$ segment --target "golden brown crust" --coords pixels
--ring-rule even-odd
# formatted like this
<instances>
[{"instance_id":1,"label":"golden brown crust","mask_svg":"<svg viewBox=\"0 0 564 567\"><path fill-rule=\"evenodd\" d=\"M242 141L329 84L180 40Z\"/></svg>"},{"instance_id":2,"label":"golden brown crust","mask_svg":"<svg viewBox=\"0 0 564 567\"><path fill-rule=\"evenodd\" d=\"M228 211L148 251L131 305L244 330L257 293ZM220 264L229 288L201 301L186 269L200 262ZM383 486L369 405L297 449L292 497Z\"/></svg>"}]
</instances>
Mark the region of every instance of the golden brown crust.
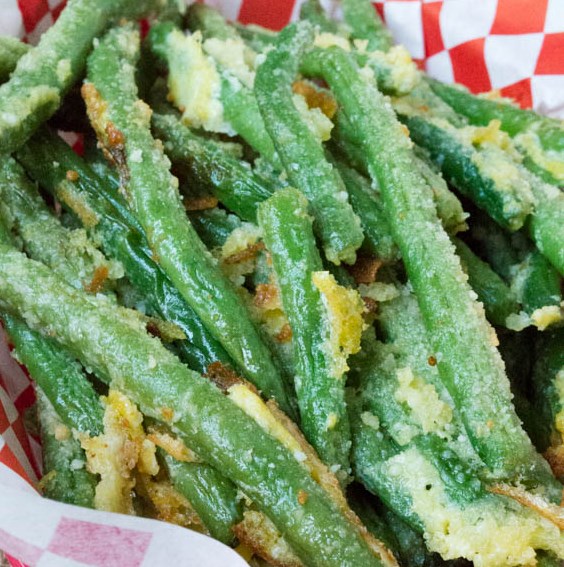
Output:
<instances>
[{"instance_id":1,"label":"golden brown crust","mask_svg":"<svg viewBox=\"0 0 564 567\"><path fill-rule=\"evenodd\" d=\"M232 528L237 538L256 555L260 557L275 567L303 567L303 563L299 559L284 540L270 520L263 514L257 511L245 511L243 520Z\"/></svg>"},{"instance_id":2,"label":"golden brown crust","mask_svg":"<svg viewBox=\"0 0 564 567\"><path fill-rule=\"evenodd\" d=\"M338 109L338 105L335 98L331 95L330 91L317 89L310 81L298 80L293 83L292 88L293 92L304 97L309 108L319 108L324 115L331 119L334 117Z\"/></svg>"},{"instance_id":3,"label":"golden brown crust","mask_svg":"<svg viewBox=\"0 0 564 567\"><path fill-rule=\"evenodd\" d=\"M108 278L109 274L109 269L107 265L103 265L96 268L93 274L91 282L84 286L84 290L89 293L95 294L99 293L103 289L104 285Z\"/></svg>"}]
</instances>

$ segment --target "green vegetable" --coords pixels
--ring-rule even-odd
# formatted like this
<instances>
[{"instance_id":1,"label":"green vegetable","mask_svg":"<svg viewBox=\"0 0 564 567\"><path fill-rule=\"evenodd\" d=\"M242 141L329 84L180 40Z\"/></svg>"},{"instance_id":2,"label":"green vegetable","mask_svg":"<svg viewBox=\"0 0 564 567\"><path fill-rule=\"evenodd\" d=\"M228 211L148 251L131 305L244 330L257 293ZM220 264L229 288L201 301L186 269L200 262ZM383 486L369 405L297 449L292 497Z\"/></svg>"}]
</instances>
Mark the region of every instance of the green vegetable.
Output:
<instances>
[{"instance_id":1,"label":"green vegetable","mask_svg":"<svg viewBox=\"0 0 564 567\"><path fill-rule=\"evenodd\" d=\"M564 181L564 129L561 121L540 115L534 111L522 109L507 99L492 99L474 95L459 85L449 85L433 80L428 81L434 92L459 113L467 117L472 124L486 126L493 120L499 123L501 128L515 139L515 143L525 156L524 165L542 177L545 181L560 187Z\"/></svg>"},{"instance_id":2,"label":"green vegetable","mask_svg":"<svg viewBox=\"0 0 564 567\"><path fill-rule=\"evenodd\" d=\"M368 40L368 46L369 50L374 50L387 51L393 46L393 40L391 34L382 21L376 11L372 3L368 0L342 0L342 6L345 23L351 28L351 34L354 38Z\"/></svg>"},{"instance_id":3,"label":"green vegetable","mask_svg":"<svg viewBox=\"0 0 564 567\"><path fill-rule=\"evenodd\" d=\"M477 307L452 246L437 217L430 190L416 168L410 142L382 95L369 83L359 78L355 67L345 52L336 48L314 51L304 62L303 69L308 75L322 76L330 86L348 119L356 124L358 144L364 149L366 167L380 188L383 203L394 238L399 247L411 283L415 291L432 345L436 353L441 379L452 397L472 444L495 476L509 480L523 479L534 486L540 483L550 488L550 499L557 499L560 488L548 470L545 461L537 454L523 429L512 405L509 385L499 353L492 344L492 330Z\"/></svg>"},{"instance_id":4,"label":"green vegetable","mask_svg":"<svg viewBox=\"0 0 564 567\"><path fill-rule=\"evenodd\" d=\"M125 310L75 290L53 275L49 269L27 258L10 247L0 244L0 307L13 311L36 330L48 325L59 343L77 356L100 377L134 401L146 416L163 420L163 411L171 417L170 427L207 462L233 480L275 524L293 548L307 564L314 566L333 566L382 565L362 537L358 527L353 525L289 450L276 440L233 402L247 400L250 392L245 386L230 386L226 395L207 380L189 369L146 332L142 326L134 324ZM276 470L276 482L272 482L272 470Z\"/></svg>"},{"instance_id":5,"label":"green vegetable","mask_svg":"<svg viewBox=\"0 0 564 567\"><path fill-rule=\"evenodd\" d=\"M274 365L269 351L260 338L249 318L245 307L233 286L225 277L189 222L179 197L176 178L170 174L170 163L152 136L149 129L150 113L147 105L138 99L134 78L134 68L139 52L139 33L127 25L112 30L104 37L88 59L88 81L83 88L91 121L101 142L122 163L129 180L125 189L132 209L146 231L149 244L163 269L186 301L249 379L268 397L273 397L287 413L292 413L279 371ZM107 124L113 124L123 138L123 149L113 144L107 133ZM107 102L107 110L99 115L96 110L99 99ZM119 74L121 81L112 80Z\"/></svg>"},{"instance_id":6,"label":"green vegetable","mask_svg":"<svg viewBox=\"0 0 564 567\"><path fill-rule=\"evenodd\" d=\"M112 279L121 276L119 267L111 265L103 255L87 237L83 230L70 230L64 227L47 206L19 164L13 158L7 157L0 165L0 193L5 213L10 218L13 230L21 240L25 251L34 259L41 261L59 273L76 288L87 288L93 284L98 270L102 270L104 274ZM95 291L103 290L105 278L101 278L100 284Z\"/></svg>"},{"instance_id":7,"label":"green vegetable","mask_svg":"<svg viewBox=\"0 0 564 567\"><path fill-rule=\"evenodd\" d=\"M533 197L527 182L519 176L517 164L499 148L491 147L481 150L462 140L458 135L455 127L441 121L419 115L405 116L401 118L408 128L411 139L417 144L426 149L430 157L440 168L445 179L484 210L503 227L513 231L522 227L533 208ZM505 178L494 178L492 174L495 163L497 167L509 166L518 178L510 182Z\"/></svg>"},{"instance_id":8,"label":"green vegetable","mask_svg":"<svg viewBox=\"0 0 564 567\"><path fill-rule=\"evenodd\" d=\"M141 14L153 5L151 1L134 2L130 0L70 0L58 19L42 36L38 45L21 58L9 81L0 87L0 153L10 153L23 144L37 128L55 112L66 93L83 72L93 39L103 31L111 19Z\"/></svg>"},{"instance_id":9,"label":"green vegetable","mask_svg":"<svg viewBox=\"0 0 564 567\"><path fill-rule=\"evenodd\" d=\"M244 220L256 222L256 210L259 203L267 199L277 187L273 187L270 181L255 173L241 161L230 156L212 141L204 139L194 134L173 115L153 114L152 123L155 135L164 142L165 151L172 162L181 173L188 174L191 179L197 180L199 185L207 188L227 208L235 213Z\"/></svg>"},{"instance_id":10,"label":"green vegetable","mask_svg":"<svg viewBox=\"0 0 564 567\"><path fill-rule=\"evenodd\" d=\"M205 373L210 363L219 361L229 364L231 360L221 345L210 333L155 260L153 252L148 243L143 230L117 193L111 177L101 178L55 134L42 129L17 153L17 157L23 164L29 174L71 211L79 217L84 225L100 243L106 254L120 262L130 281L148 301L150 309L164 319L177 325L185 334L187 340L179 344L183 358L191 367ZM77 175L76 181L68 181L66 171L74 171Z\"/></svg>"},{"instance_id":11,"label":"green vegetable","mask_svg":"<svg viewBox=\"0 0 564 567\"><path fill-rule=\"evenodd\" d=\"M349 470L350 433L344 396L345 376L334 351L331 347L331 322L320 291L315 282L315 278L323 269L322 261L317 249L312 227L312 220L308 213L308 202L300 192L292 188L278 190L274 196L260 206L258 215L266 246L270 253L285 312L292 330L292 343L296 368L295 385L303 433L329 467L338 467L340 480L345 480Z\"/></svg>"},{"instance_id":12,"label":"green vegetable","mask_svg":"<svg viewBox=\"0 0 564 567\"><path fill-rule=\"evenodd\" d=\"M42 480L42 492L48 498L67 503L88 508L94 508L94 498L96 482L96 476L86 471L86 458L79 441L73 437L71 431L61 421L47 397L41 390L37 388L37 412L41 435L44 476Z\"/></svg>"},{"instance_id":13,"label":"green vegetable","mask_svg":"<svg viewBox=\"0 0 564 567\"><path fill-rule=\"evenodd\" d=\"M95 436L102 433L102 424L103 412L98 396L84 374L80 365L54 342L31 330L20 320L6 312L2 317L5 329L14 345L19 360L28 370L32 378L41 389L61 421L68 427Z\"/></svg>"},{"instance_id":14,"label":"green vegetable","mask_svg":"<svg viewBox=\"0 0 564 567\"><path fill-rule=\"evenodd\" d=\"M369 181L355 170L347 165L344 160L333 160L346 187L352 207L360 219L365 236L365 247L379 259L389 262L399 259L399 251L392 238L388 222L385 216L380 199L370 185Z\"/></svg>"},{"instance_id":15,"label":"green vegetable","mask_svg":"<svg viewBox=\"0 0 564 567\"><path fill-rule=\"evenodd\" d=\"M265 61L258 69L255 81L255 91L258 103L266 125L286 170L290 183L302 191L309 201L315 219L314 228L319 235L327 258L338 265L341 261L354 263L355 252L362 242L363 236L359 221L348 201L345 185L335 168L326 160L321 143L303 121L293 102L291 85L297 75L300 56L313 40L313 29L308 24L299 28L290 26L280 33L276 48L269 52Z\"/></svg>"},{"instance_id":16,"label":"green vegetable","mask_svg":"<svg viewBox=\"0 0 564 567\"><path fill-rule=\"evenodd\" d=\"M167 454L164 458L165 465L175 489L187 498L208 530L211 536L226 544L233 543L234 535L231 529L237 523L242 520L242 506L238 499L237 487L215 469L207 464L182 462L176 460Z\"/></svg>"},{"instance_id":17,"label":"green vegetable","mask_svg":"<svg viewBox=\"0 0 564 567\"><path fill-rule=\"evenodd\" d=\"M469 247L460 239L453 239L457 254L460 258L462 266L468 275L468 282L477 295L479 300L484 306L488 320L494 325L501 326L506 326L506 320L508 316L519 311L519 305L511 290L500 277L491 268L488 264L475 255Z\"/></svg>"},{"instance_id":18,"label":"green vegetable","mask_svg":"<svg viewBox=\"0 0 564 567\"><path fill-rule=\"evenodd\" d=\"M7 81L15 68L19 59L31 49L31 46L22 42L19 39L7 36L0 36L0 83Z\"/></svg>"}]
</instances>

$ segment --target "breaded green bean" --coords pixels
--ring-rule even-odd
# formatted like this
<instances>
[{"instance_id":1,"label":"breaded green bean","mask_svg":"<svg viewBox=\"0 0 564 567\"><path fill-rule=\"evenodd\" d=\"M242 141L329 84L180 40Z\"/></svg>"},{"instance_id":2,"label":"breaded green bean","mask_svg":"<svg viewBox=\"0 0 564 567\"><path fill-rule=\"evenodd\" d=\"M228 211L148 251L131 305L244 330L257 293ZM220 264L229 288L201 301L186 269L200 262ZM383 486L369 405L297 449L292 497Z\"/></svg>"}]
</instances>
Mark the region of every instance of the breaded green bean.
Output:
<instances>
[{"instance_id":1,"label":"breaded green bean","mask_svg":"<svg viewBox=\"0 0 564 567\"><path fill-rule=\"evenodd\" d=\"M54 114L66 93L85 69L86 57L92 46L92 42L105 28L111 19L141 14L153 5L152 0L137 2L130 0L70 0L58 19L42 36L38 45L21 58L9 81L0 87L0 153L10 153L22 145L41 124Z\"/></svg>"},{"instance_id":2,"label":"breaded green bean","mask_svg":"<svg viewBox=\"0 0 564 567\"><path fill-rule=\"evenodd\" d=\"M96 481L96 476L86 470L86 458L79 440L75 439L67 424L62 422L45 394L38 388L36 392L37 400L36 405L42 446L43 468L43 477L41 484L43 494L48 498L62 502L88 508L94 508L94 501Z\"/></svg>"},{"instance_id":3,"label":"breaded green bean","mask_svg":"<svg viewBox=\"0 0 564 567\"><path fill-rule=\"evenodd\" d=\"M210 333L194 311L183 298L156 261L143 230L118 193L119 181L110 175L101 178L55 134L43 130L32 137L17 153L17 157L30 175L80 219L83 225L100 244L107 255L121 263L128 278L145 299L151 312L178 326L186 336L186 341L180 341L176 343L184 360L193 368L204 373L210 364L219 361L230 365L232 361L221 345ZM69 171L74 173L75 180L71 181L66 177Z\"/></svg>"},{"instance_id":4,"label":"breaded green bean","mask_svg":"<svg viewBox=\"0 0 564 567\"><path fill-rule=\"evenodd\" d=\"M246 165L239 160L228 155L217 145L194 134L173 115L153 114L152 125L155 135L163 141L165 151L174 165L180 172L189 174L191 179L196 179L208 189L226 207L244 220L256 222L256 212L258 204L272 195L276 188L270 181L255 173Z\"/></svg>"},{"instance_id":5,"label":"breaded green bean","mask_svg":"<svg viewBox=\"0 0 564 567\"><path fill-rule=\"evenodd\" d=\"M326 160L321 143L303 121L292 99L292 84L298 72L299 58L313 40L313 28L305 23L301 28L287 27L279 36L275 49L269 52L265 61L258 69L255 81L255 94L266 125L286 170L290 182L308 198L315 221L314 227L322 242L326 257L334 263L354 263L355 252L362 242L363 238L360 222L349 203L345 186L336 169Z\"/></svg>"},{"instance_id":6,"label":"breaded green bean","mask_svg":"<svg viewBox=\"0 0 564 567\"><path fill-rule=\"evenodd\" d=\"M26 44L16 38L7 36L0 36L0 84L9 79L10 75L15 68L20 58L28 52L31 48L30 44Z\"/></svg>"},{"instance_id":7,"label":"breaded green bean","mask_svg":"<svg viewBox=\"0 0 564 567\"><path fill-rule=\"evenodd\" d=\"M270 253L281 294L282 303L292 331L292 343L296 368L295 384L302 429L306 437L327 465L338 470L338 476L343 483L346 479L349 471L350 434L344 394L345 378L342 356L331 344L339 339L332 336L330 305L326 307L316 276L329 276L323 269L322 261L317 249L312 227L312 220L308 213L308 203L303 194L292 188L278 190L275 195L260 206L258 215L267 248Z\"/></svg>"}]
</instances>

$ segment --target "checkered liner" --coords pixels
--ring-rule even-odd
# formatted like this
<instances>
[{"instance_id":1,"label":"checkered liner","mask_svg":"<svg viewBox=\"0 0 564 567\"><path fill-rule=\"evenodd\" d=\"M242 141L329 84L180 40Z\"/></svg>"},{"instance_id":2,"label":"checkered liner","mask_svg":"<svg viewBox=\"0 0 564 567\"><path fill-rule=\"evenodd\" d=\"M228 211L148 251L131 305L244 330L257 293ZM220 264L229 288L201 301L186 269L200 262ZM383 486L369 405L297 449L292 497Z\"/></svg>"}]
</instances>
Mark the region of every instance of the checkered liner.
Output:
<instances>
[{"instance_id":1,"label":"checkered liner","mask_svg":"<svg viewBox=\"0 0 564 567\"><path fill-rule=\"evenodd\" d=\"M243 564L237 556L216 542L174 526L144 520L79 509L41 499L30 487L38 478L40 465L38 441L24 429L25 412L34 402L33 389L25 370L12 359L4 334L0 328L0 504L0 547L28 564L45 566L88 565L131 567L179 562L182 556L182 564L214 566ZM564 0L385 0L374 4L398 41L405 45L419 65L431 75L447 82L456 81L465 84L474 92L496 89L518 101L524 107L533 107L546 114L564 117ZM1 0L0 35L16 35L33 44L55 20L65 5L65 0ZM219 7L228 18L276 29L297 18L303 0L208 0L209 4ZM324 3L329 12L338 16L338 4L329 0ZM72 144L77 140L71 133L67 141ZM10 557L13 566L25 565Z\"/></svg>"}]
</instances>

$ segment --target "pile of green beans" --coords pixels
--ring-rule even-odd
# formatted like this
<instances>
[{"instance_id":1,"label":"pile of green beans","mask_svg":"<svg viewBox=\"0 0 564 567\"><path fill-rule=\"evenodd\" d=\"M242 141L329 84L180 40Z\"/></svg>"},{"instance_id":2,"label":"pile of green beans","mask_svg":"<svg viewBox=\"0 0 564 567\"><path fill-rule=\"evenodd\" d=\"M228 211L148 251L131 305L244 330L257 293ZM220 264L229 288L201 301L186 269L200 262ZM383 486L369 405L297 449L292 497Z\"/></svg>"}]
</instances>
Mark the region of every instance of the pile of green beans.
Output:
<instances>
[{"instance_id":1,"label":"pile of green beans","mask_svg":"<svg viewBox=\"0 0 564 567\"><path fill-rule=\"evenodd\" d=\"M196 2L184 11L168 0L101 2L70 0L59 19L34 48L0 37L0 322L37 388L36 414L43 447L44 475L39 487L46 497L77 505L175 521L204 532L249 557L250 564L298 567L479 565L557 565L564 557L561 506L564 476L564 302L564 197L561 190L564 137L562 123L502 101L474 95L458 85L444 85L418 71L367 0L341 0L343 22L330 19L318 0L302 2L299 20L278 32L232 23L211 7ZM83 130L86 152L80 157L54 131L61 122ZM71 89L82 94L87 112L70 108L61 101ZM152 17L150 33L142 41L138 20Z\"/></svg>"}]
</instances>

